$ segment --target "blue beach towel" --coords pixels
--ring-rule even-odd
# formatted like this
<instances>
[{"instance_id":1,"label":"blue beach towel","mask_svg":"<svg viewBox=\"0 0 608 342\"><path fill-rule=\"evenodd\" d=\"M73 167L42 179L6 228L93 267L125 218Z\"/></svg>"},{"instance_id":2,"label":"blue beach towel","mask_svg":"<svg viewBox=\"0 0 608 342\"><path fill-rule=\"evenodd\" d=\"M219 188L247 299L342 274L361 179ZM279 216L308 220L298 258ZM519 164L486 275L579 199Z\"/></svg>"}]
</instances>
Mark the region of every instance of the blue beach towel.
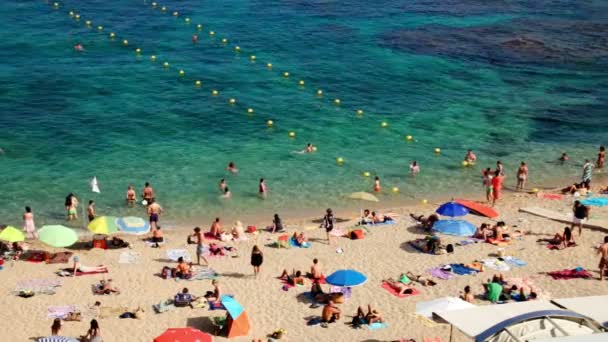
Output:
<instances>
[{"instance_id":1,"label":"blue beach towel","mask_svg":"<svg viewBox=\"0 0 608 342\"><path fill-rule=\"evenodd\" d=\"M527 264L528 263L524 261L515 257L509 256L508 256L504 258L504 261L513 266L520 267L526 266Z\"/></svg>"},{"instance_id":2,"label":"blue beach towel","mask_svg":"<svg viewBox=\"0 0 608 342\"><path fill-rule=\"evenodd\" d=\"M477 271L471 268L467 267L462 264L450 264L452 272L459 275L467 275L479 273Z\"/></svg>"},{"instance_id":3,"label":"blue beach towel","mask_svg":"<svg viewBox=\"0 0 608 342\"><path fill-rule=\"evenodd\" d=\"M367 325L366 326L368 330L375 330L382 329L388 327L388 323L384 322L383 323L377 322Z\"/></svg>"},{"instance_id":4,"label":"blue beach towel","mask_svg":"<svg viewBox=\"0 0 608 342\"><path fill-rule=\"evenodd\" d=\"M293 237L289 239L289 245L294 247L303 248L310 248L311 246L311 244L310 243L306 241L301 244L302 245L297 244L297 242Z\"/></svg>"},{"instance_id":5,"label":"blue beach towel","mask_svg":"<svg viewBox=\"0 0 608 342\"><path fill-rule=\"evenodd\" d=\"M370 222L363 224L366 226L374 226L385 225L389 225L396 224L396 222L395 220L391 220L389 221L377 223Z\"/></svg>"}]
</instances>

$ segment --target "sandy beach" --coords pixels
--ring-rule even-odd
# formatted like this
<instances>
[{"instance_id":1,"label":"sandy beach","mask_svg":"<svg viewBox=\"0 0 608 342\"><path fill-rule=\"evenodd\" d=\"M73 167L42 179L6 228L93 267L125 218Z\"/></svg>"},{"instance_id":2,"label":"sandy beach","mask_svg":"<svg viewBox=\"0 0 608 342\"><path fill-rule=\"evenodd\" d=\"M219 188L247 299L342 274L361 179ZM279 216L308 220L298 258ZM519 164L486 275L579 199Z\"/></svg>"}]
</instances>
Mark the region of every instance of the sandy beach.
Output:
<instances>
[{"instance_id":1,"label":"sandy beach","mask_svg":"<svg viewBox=\"0 0 608 342\"><path fill-rule=\"evenodd\" d=\"M597 280L597 258L594 248L604 239L605 231L585 229L581 237L575 236L578 246L557 251L547 249L535 241L540 238L548 238L563 230L564 224L519 212L520 207L535 206L562 212L570 212L572 197L556 200L544 199L532 194L507 192L505 197L496 207L502 220L512 228L530 231L529 235L505 247L497 247L487 243L457 246L453 254L433 255L420 253L408 245L408 241L424 236L410 219L409 212L431 214L438 205L431 203L390 210L401 216L397 224L371 227L364 240L337 238L335 246L329 246L325 241L325 232L309 220L297 222L287 221L288 232L305 231L313 247L282 249L267 247L280 235L264 232L258 235L249 235L249 241L229 243L239 251L232 256L210 258L211 267L219 273L223 291L234 296L244 307L250 319L251 331L247 337L238 337L233 341L265 340L267 335L280 328L288 331L282 340L295 341L389 341L402 338L442 337L445 341L449 336L449 325L432 322L415 315L415 303L445 296L456 296L468 284L477 295L482 292L481 283L497 272L491 269L474 276L457 276L449 280L436 280L438 284L432 287L417 286L421 294L405 298L396 298L380 287L381 280L410 271L416 274L426 274L427 269L447 263L467 263L496 254L499 248L504 248L506 254L525 260L529 265L503 272L506 278L529 278L545 298L554 298L606 294L606 284ZM49 306L74 305L84 314L81 322L63 322L62 335L76 337L86 333L90 319L99 313L87 309L97 301L102 302L101 316L97 316L104 341L150 341L168 328L190 326L212 333L210 317L225 315L222 310L180 308L156 315L151 305L171 298L185 286L195 295L202 295L212 288L210 280L165 280L157 276L163 266L175 266L167 259L166 252L171 249L186 249L195 258L194 245L186 245L186 236L191 230L184 228L166 232L167 243L161 248L149 248L139 237L125 236L133 248L112 250L70 248L85 265L107 265L111 271L107 274L60 278L54 272L70 264L39 264L22 261L7 261L2 272L0 304L5 308L0 315L0 321L8 332L7 341L26 341L36 337L49 335L52 320L46 316ZM343 268L357 269L368 277L366 284L353 288L352 297L340 306L344 315L343 319L327 328L306 325L308 318L321 315L321 307L313 309L301 296L311 286L291 288L285 292L277 277L284 268L309 271L313 258L318 258L326 275ZM358 306L368 304L379 309L389 326L379 330L354 329L347 325ZM17 297L14 292L17 283L29 279L61 280L61 284L52 295L38 294L30 298ZM591 270L596 279L554 280L542 272L574 268L578 266ZM109 277L122 292L118 295L94 295L91 286ZM262 248L264 260L259 277L254 279L250 259L251 248L256 244ZM146 311L143 319L119 319L118 314L142 307ZM138 253L140 257L135 264L119 264L119 255L125 251ZM469 214L466 219L477 225L491 220ZM593 207L592 218L607 217L606 209ZM460 242L462 237L442 236L443 244ZM31 248L53 251L34 242ZM455 341L468 340L461 334L455 333ZM352 222L338 224L343 228L352 227ZM488 301L478 300L476 305L489 305ZM200 226L206 230L209 224L201 221ZM261 226L263 222L243 222ZM214 337L218 341L225 341L224 337ZM340 254L335 251L338 247L344 251ZM338 210L337 217L344 217Z\"/></svg>"}]
</instances>

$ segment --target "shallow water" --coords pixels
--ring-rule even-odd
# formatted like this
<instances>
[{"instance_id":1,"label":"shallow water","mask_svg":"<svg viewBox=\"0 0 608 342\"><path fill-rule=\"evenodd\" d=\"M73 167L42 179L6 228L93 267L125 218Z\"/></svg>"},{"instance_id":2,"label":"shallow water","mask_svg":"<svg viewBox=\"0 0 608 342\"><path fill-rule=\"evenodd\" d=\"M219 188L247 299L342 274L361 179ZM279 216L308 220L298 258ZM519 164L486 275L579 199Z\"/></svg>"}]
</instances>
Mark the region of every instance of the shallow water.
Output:
<instances>
[{"instance_id":1,"label":"shallow water","mask_svg":"<svg viewBox=\"0 0 608 342\"><path fill-rule=\"evenodd\" d=\"M370 9L369 2L309 1L201 1L159 2L155 10L149 1L61 1L58 9L41 1L0 1L3 22L0 26L0 146L6 153L0 156L0 222L18 223L24 205L32 206L41 224L63 220L63 197L73 190L82 200L95 199L102 215L142 214L142 208L123 209L123 197L129 183L141 190L145 181L152 182L171 222L221 215L253 215L258 212L293 211L337 205L350 191L371 190L373 179L361 176L365 170L382 178L382 201L421 199L437 193L479 191L479 171L501 159L507 167L511 184L518 161L528 161L532 182L539 185L549 179L578 176L583 158L594 158L598 146L606 141L605 121L608 96L608 4L603 1L552 1L541 5L527 1L408 1L382 0ZM235 197L228 201L218 199L217 182L225 176ZM459 166L467 148L473 148L481 161L473 168ZM264 202L257 197L257 184L260 177L266 178L271 195ZM423 171L415 181L406 174L411 159L420 162ZM318 153L307 155L290 153L303 148L308 141L319 147ZM566 150L574 162L563 167L553 162ZM236 176L226 174L224 167L232 159L242 171ZM103 193L95 195L89 191L88 182L95 175ZM71 9L82 15L78 22L67 14ZM87 51L74 52L73 44L82 43ZM199 34L199 44L192 44L191 35ZM344 157L344 165L336 166L335 158ZM433 153L435 146L443 149L440 156ZM405 135L413 135L416 141L406 142ZM297 133L296 139L287 137L289 130ZM196 79L204 83L199 89L193 85ZM393 186L399 187L399 194L389 193ZM275 124L272 129L265 126L270 118ZM108 39L109 32L116 32L117 39ZM315 95L317 88L324 91L322 98ZM212 88L221 93L211 97ZM229 106L229 97L238 101ZM128 48L120 42L129 39ZM182 68L186 77L177 76ZM169 13L179 11L177 19ZM290 78L280 76L288 70Z\"/></svg>"}]
</instances>

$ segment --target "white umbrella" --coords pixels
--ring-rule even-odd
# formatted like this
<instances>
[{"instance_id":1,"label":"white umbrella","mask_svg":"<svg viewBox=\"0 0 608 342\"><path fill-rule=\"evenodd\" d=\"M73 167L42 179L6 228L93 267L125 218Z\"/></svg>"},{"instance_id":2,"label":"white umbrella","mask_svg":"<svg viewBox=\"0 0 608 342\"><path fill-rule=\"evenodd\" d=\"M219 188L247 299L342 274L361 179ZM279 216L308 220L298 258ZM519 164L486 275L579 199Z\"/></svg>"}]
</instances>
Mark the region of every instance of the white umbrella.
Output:
<instances>
[{"instance_id":1,"label":"white umbrella","mask_svg":"<svg viewBox=\"0 0 608 342\"><path fill-rule=\"evenodd\" d=\"M471 308L476 306L459 298L453 297L444 297L433 300L424 302L418 302L416 305L416 314L429 318L432 318L433 312L441 312L458 310Z\"/></svg>"}]
</instances>

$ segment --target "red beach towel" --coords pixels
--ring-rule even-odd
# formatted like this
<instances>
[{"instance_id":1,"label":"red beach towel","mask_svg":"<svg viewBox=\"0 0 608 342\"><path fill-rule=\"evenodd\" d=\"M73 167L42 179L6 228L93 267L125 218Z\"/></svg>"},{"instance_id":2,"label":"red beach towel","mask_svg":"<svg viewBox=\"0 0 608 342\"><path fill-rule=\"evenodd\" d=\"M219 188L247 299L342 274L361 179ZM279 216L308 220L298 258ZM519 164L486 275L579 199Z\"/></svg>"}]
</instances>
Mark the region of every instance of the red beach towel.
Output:
<instances>
[{"instance_id":1,"label":"red beach towel","mask_svg":"<svg viewBox=\"0 0 608 342\"><path fill-rule=\"evenodd\" d=\"M420 291L413 287L409 286L406 286L414 291L410 294L398 294L398 292L387 283L383 282L381 286L383 288L388 291L392 295L400 298L404 298L420 294Z\"/></svg>"}]
</instances>

